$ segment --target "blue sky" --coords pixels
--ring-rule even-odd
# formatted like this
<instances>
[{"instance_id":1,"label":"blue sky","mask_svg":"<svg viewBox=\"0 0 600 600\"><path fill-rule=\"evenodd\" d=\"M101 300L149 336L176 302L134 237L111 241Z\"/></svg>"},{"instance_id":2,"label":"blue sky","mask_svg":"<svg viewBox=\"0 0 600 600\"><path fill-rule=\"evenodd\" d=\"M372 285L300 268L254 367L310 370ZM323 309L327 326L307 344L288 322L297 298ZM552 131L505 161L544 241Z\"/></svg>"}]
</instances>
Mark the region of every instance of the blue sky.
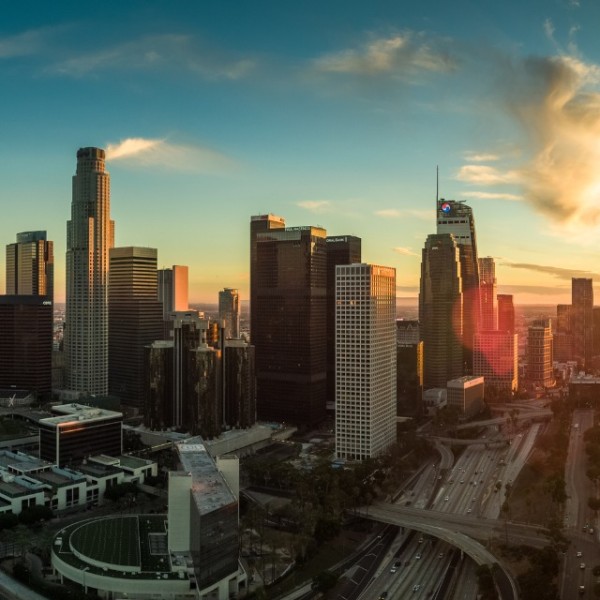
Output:
<instances>
[{"instance_id":1,"label":"blue sky","mask_svg":"<svg viewBox=\"0 0 600 600\"><path fill-rule=\"evenodd\" d=\"M285 217L288 225L322 225L332 234L354 234L363 238L363 260L396 267L399 297L417 297L421 249L428 234L434 232L435 169L440 166L440 196L468 200L475 212L480 256L496 257L499 292L516 293L516 303L569 302L571 276L596 276L600 215L600 43L597 38L600 4L591 0L410 2L279 2L34 2L3 5L0 23L0 110L0 197L5 215L0 221L0 244L10 244L18 231L45 229L55 244L57 301L64 298L64 252L76 148L93 145L108 148L116 244L157 247L160 265L188 264L192 301L216 301L218 289L238 286L244 299L248 294L248 224L250 215L271 212ZM1 255L0 290L4 287L4 259Z\"/></svg>"}]
</instances>

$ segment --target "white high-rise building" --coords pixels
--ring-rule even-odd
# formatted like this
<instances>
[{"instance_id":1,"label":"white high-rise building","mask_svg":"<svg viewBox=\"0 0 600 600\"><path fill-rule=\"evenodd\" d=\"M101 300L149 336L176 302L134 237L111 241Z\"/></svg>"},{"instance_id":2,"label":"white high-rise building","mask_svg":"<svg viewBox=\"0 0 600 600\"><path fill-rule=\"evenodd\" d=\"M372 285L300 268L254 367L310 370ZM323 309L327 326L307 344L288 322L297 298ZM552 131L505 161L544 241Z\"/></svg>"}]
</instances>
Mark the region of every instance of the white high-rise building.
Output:
<instances>
[{"instance_id":1,"label":"white high-rise building","mask_svg":"<svg viewBox=\"0 0 600 600\"><path fill-rule=\"evenodd\" d=\"M336 328L335 333L336 355L336 454L339 459L362 460L379 455L396 441L396 277L394 268L366 264L336 265Z\"/></svg>"},{"instance_id":2,"label":"white high-rise building","mask_svg":"<svg viewBox=\"0 0 600 600\"><path fill-rule=\"evenodd\" d=\"M110 179L105 167L105 151L99 148L89 147L79 149L77 153L77 168L72 185L71 219L67 223L66 282L66 324L64 336L68 389L95 394L108 394L108 295L109 249L114 246L114 223L110 218Z\"/></svg>"}]
</instances>

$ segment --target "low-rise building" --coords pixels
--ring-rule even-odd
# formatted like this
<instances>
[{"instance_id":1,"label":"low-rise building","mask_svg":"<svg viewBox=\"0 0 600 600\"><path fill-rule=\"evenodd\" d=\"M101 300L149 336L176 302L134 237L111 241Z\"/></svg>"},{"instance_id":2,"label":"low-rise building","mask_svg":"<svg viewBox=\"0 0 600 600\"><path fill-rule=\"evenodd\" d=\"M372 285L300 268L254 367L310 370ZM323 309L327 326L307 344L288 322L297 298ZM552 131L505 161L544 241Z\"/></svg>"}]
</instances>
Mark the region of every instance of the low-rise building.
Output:
<instances>
[{"instance_id":1,"label":"low-rise building","mask_svg":"<svg viewBox=\"0 0 600 600\"><path fill-rule=\"evenodd\" d=\"M447 403L448 407L454 407L458 408L463 416L468 418L477 414L483 410L484 406L484 377L480 376L465 376L448 381L447 386Z\"/></svg>"}]
</instances>

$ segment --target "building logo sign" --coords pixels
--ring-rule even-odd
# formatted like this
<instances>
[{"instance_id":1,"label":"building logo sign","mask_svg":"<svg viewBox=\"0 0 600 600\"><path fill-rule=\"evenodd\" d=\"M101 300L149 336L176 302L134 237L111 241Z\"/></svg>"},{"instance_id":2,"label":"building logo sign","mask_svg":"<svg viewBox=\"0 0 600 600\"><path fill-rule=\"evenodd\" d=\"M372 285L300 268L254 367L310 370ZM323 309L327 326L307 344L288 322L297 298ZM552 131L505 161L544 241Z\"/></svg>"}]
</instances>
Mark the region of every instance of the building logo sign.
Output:
<instances>
[{"instance_id":1,"label":"building logo sign","mask_svg":"<svg viewBox=\"0 0 600 600\"><path fill-rule=\"evenodd\" d=\"M440 207L440 210L446 215L450 213L452 208L449 202L443 202Z\"/></svg>"}]
</instances>

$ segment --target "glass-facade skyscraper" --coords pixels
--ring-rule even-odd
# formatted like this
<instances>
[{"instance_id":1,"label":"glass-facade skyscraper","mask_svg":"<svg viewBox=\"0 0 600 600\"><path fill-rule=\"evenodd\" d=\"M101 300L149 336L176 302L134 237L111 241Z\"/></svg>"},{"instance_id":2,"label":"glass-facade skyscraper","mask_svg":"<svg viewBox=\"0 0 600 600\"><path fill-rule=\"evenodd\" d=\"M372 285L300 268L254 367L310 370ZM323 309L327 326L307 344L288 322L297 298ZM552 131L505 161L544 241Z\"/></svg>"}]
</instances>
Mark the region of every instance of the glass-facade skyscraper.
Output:
<instances>
[{"instance_id":1,"label":"glass-facade skyscraper","mask_svg":"<svg viewBox=\"0 0 600 600\"><path fill-rule=\"evenodd\" d=\"M593 280L588 278L572 278L572 294L571 325L573 358L579 362L584 368L589 368L593 352L593 306L594 302L593 295Z\"/></svg>"},{"instance_id":2,"label":"glass-facade skyscraper","mask_svg":"<svg viewBox=\"0 0 600 600\"><path fill-rule=\"evenodd\" d=\"M24 295L45 296L53 302L54 290L54 267L53 242L47 240L46 230L17 233L17 242L6 246L6 295Z\"/></svg>"},{"instance_id":3,"label":"glass-facade skyscraper","mask_svg":"<svg viewBox=\"0 0 600 600\"><path fill-rule=\"evenodd\" d=\"M424 345L424 388L445 388L447 381L463 375L463 347L462 343L463 323L463 294L459 248L452 234L429 234L422 252L422 258L419 303L419 316L421 337Z\"/></svg>"},{"instance_id":4,"label":"glass-facade skyscraper","mask_svg":"<svg viewBox=\"0 0 600 600\"><path fill-rule=\"evenodd\" d=\"M438 234L452 234L458 247L461 267L462 290L463 296L463 324L462 329L464 373L468 374L472 373L474 335L479 330L480 316L480 308L479 287L480 283L476 236L474 218L472 209L462 201L439 199L437 203L436 221Z\"/></svg>"},{"instance_id":5,"label":"glass-facade skyscraper","mask_svg":"<svg viewBox=\"0 0 600 600\"><path fill-rule=\"evenodd\" d=\"M108 393L108 295L109 249L114 246L114 223L110 218L110 178L105 166L105 151L99 148L88 147L77 150L77 170L72 182L71 218L67 223L66 286L66 321L64 338L66 355L67 385L72 390L104 395Z\"/></svg>"}]
</instances>

